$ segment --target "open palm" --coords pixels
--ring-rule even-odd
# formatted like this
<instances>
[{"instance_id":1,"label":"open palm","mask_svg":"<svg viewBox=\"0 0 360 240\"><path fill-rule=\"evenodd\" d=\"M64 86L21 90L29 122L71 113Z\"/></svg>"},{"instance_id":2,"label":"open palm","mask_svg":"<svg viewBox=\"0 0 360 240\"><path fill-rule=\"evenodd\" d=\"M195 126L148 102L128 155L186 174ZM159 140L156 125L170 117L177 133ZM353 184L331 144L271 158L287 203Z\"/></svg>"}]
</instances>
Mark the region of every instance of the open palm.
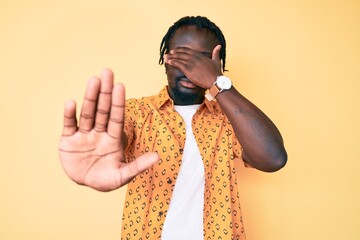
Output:
<instances>
[{"instance_id":1,"label":"open palm","mask_svg":"<svg viewBox=\"0 0 360 240\"><path fill-rule=\"evenodd\" d=\"M73 100L66 103L64 114L64 126L62 135L59 146L59 150L60 160L66 174L73 180L79 184L88 186L101 191L109 191L120 187L129 182L132 178L146 169L159 160L157 153L149 153L142 156L130 163L126 163L124 150L126 142L126 137L123 131L125 99L125 90L122 84L113 84L113 73L109 70L105 69L102 73L101 78L93 78L89 80L84 99L82 109L80 115L80 121L77 125L76 112L76 104Z\"/></svg>"}]
</instances>

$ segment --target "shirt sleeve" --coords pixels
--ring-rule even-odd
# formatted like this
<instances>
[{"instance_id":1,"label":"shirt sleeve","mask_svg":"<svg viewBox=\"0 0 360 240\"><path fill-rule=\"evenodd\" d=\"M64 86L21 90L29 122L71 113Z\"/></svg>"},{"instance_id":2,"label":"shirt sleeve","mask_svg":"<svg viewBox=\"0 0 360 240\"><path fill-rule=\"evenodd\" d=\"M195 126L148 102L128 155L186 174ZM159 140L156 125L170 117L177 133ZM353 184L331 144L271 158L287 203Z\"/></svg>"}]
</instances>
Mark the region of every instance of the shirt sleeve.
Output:
<instances>
[{"instance_id":1,"label":"shirt sleeve","mask_svg":"<svg viewBox=\"0 0 360 240\"><path fill-rule=\"evenodd\" d=\"M134 102L131 100L127 100L126 102L125 109L124 128L124 133L126 134L127 140L127 144L126 149L130 146L134 138L134 125L133 123L135 118L134 117Z\"/></svg>"}]
</instances>

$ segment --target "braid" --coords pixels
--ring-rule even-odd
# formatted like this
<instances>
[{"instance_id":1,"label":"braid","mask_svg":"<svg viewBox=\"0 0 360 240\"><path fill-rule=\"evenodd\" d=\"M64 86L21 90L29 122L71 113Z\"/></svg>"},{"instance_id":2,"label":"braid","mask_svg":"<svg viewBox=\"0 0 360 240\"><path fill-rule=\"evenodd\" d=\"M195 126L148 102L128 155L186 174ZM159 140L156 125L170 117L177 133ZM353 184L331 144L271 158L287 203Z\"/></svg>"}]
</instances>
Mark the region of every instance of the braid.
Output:
<instances>
[{"instance_id":1,"label":"braid","mask_svg":"<svg viewBox=\"0 0 360 240\"><path fill-rule=\"evenodd\" d=\"M222 61L222 65L223 71L228 71L225 69L226 47L226 43L224 35L223 35L221 30L212 22L207 18L205 17L199 16L193 17L195 16L188 16L180 19L171 26L168 30L168 31L163 38L160 47L160 56L159 63L161 66L164 62L164 54L168 52L169 50L169 44L173 36L177 29L183 26L193 25L199 28L202 28L207 29L214 34L219 41L221 46L220 53L220 60Z\"/></svg>"}]
</instances>

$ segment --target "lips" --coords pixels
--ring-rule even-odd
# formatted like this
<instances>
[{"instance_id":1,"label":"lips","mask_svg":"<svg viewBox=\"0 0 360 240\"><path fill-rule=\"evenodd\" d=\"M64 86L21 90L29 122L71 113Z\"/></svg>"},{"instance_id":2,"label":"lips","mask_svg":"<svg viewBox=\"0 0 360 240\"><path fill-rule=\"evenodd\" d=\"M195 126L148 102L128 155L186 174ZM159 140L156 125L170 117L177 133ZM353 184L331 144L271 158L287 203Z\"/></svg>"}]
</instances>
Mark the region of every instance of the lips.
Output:
<instances>
[{"instance_id":1,"label":"lips","mask_svg":"<svg viewBox=\"0 0 360 240\"><path fill-rule=\"evenodd\" d=\"M178 81L181 86L185 88L189 88L191 89L199 87L188 79L189 78L184 77L180 77L179 79L178 77Z\"/></svg>"}]
</instances>

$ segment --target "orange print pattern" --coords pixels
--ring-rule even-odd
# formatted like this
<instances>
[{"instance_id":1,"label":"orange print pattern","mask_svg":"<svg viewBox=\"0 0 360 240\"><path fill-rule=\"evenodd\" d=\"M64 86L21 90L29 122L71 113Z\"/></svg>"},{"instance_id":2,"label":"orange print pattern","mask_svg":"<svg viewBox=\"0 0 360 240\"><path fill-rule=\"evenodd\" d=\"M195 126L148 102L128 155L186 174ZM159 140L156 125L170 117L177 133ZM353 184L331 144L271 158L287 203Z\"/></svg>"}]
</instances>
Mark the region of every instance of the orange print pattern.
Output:
<instances>
[{"instance_id":1,"label":"orange print pattern","mask_svg":"<svg viewBox=\"0 0 360 240\"><path fill-rule=\"evenodd\" d=\"M180 167L185 141L186 131L185 124L182 118L175 110L165 87L158 95L139 99L130 99L126 103L125 125L124 130L128 138L128 146L126 150L127 161L131 161L147 152L157 152L160 156L160 161L153 166L134 178L129 184L122 219L122 226L121 239L131 240L160 239L163 226ZM193 132L202 157L205 170L204 220L204 239L208 240L217 239L237 239L246 240L241 213L235 168L235 161L241 161L242 148L236 137L233 129L220 107L215 101L210 102L205 100L193 117L192 126Z\"/></svg>"}]
</instances>

